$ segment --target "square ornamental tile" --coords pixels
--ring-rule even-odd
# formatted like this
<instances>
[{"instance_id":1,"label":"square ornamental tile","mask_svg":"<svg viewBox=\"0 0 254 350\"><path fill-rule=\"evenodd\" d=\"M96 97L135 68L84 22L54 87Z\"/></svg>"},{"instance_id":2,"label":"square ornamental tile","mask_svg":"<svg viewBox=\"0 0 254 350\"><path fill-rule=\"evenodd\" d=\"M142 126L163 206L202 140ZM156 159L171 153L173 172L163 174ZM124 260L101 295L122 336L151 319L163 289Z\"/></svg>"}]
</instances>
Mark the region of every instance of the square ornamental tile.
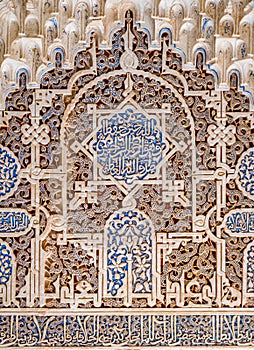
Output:
<instances>
[{"instance_id":1,"label":"square ornamental tile","mask_svg":"<svg viewBox=\"0 0 254 350\"><path fill-rule=\"evenodd\" d=\"M254 1L190 0L42 0L18 1L0 0L0 91L0 348L97 349L107 348L154 349L204 349L244 349L254 345L254 46Z\"/></svg>"}]
</instances>

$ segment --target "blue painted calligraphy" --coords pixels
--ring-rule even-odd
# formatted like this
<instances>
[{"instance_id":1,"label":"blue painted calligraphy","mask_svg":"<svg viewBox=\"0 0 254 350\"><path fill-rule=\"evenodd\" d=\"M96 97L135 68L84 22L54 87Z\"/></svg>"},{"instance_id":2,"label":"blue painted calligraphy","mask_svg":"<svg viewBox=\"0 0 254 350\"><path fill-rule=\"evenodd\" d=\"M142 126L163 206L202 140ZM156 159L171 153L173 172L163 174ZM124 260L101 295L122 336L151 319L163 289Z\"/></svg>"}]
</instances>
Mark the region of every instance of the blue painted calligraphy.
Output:
<instances>
[{"instance_id":1,"label":"blue painted calligraphy","mask_svg":"<svg viewBox=\"0 0 254 350\"><path fill-rule=\"evenodd\" d=\"M15 157L12 152L0 146L0 197L10 193L12 188L14 188L17 181L19 166L16 161Z\"/></svg>"},{"instance_id":2,"label":"blue painted calligraphy","mask_svg":"<svg viewBox=\"0 0 254 350\"><path fill-rule=\"evenodd\" d=\"M254 245L251 245L248 250L247 253L247 293L253 293L254 291Z\"/></svg>"},{"instance_id":3,"label":"blue painted calligraphy","mask_svg":"<svg viewBox=\"0 0 254 350\"><path fill-rule=\"evenodd\" d=\"M141 180L149 174L154 174L156 171L156 167L162 158L162 153L167 145L163 142L162 133L156 126L157 123L155 118L148 119L145 115L139 112L134 112L130 107L123 112L115 114L111 119L102 119L102 127L97 133L97 140L94 146L98 157L98 161L103 167L103 175L111 175L118 180L124 180L126 184L130 184L136 179Z\"/></svg>"},{"instance_id":4,"label":"blue painted calligraphy","mask_svg":"<svg viewBox=\"0 0 254 350\"><path fill-rule=\"evenodd\" d=\"M30 222L30 218L29 217L25 211L20 210L18 211L10 211L12 212L4 211L0 211L0 233L12 233L25 231L28 226Z\"/></svg>"},{"instance_id":5,"label":"blue painted calligraphy","mask_svg":"<svg viewBox=\"0 0 254 350\"><path fill-rule=\"evenodd\" d=\"M107 271L107 291L113 295L119 295L119 291L124 287L126 287L126 283L131 281L132 287L132 293L147 293L151 291L152 287L151 275L152 273L152 241L151 236L152 232L152 228L148 219L141 212L129 210L130 211L123 211L114 215L112 220L107 228L107 262L108 266Z\"/></svg>"},{"instance_id":6,"label":"blue painted calligraphy","mask_svg":"<svg viewBox=\"0 0 254 350\"><path fill-rule=\"evenodd\" d=\"M170 311L162 313L158 311L151 316L143 311L132 315L123 312L114 315L104 312L94 315L82 312L76 314L66 311L53 316L40 314L30 315L9 315L5 313L0 316L0 344L2 348L25 348L29 349L50 348L75 348L92 349L96 346L101 348L124 349L141 349L142 345L145 349L153 347L159 349L187 348L222 349L225 345L227 349L233 348L246 349L254 346L254 318L253 313L235 315L225 311L223 315L205 311L209 314L195 313L191 315L186 311L184 315L170 315Z\"/></svg>"},{"instance_id":7,"label":"blue painted calligraphy","mask_svg":"<svg viewBox=\"0 0 254 350\"><path fill-rule=\"evenodd\" d=\"M254 195L254 150L252 149L246 154L242 157L239 167L238 176L238 181L243 189L250 195Z\"/></svg>"},{"instance_id":8,"label":"blue painted calligraphy","mask_svg":"<svg viewBox=\"0 0 254 350\"><path fill-rule=\"evenodd\" d=\"M12 272L11 260L11 256L10 252L7 248L5 244L0 243L0 284L6 284L8 281Z\"/></svg>"},{"instance_id":9,"label":"blue painted calligraphy","mask_svg":"<svg viewBox=\"0 0 254 350\"><path fill-rule=\"evenodd\" d=\"M228 229L233 233L249 233L254 232L254 211L253 213L249 212L236 212L228 216L226 223Z\"/></svg>"}]
</instances>

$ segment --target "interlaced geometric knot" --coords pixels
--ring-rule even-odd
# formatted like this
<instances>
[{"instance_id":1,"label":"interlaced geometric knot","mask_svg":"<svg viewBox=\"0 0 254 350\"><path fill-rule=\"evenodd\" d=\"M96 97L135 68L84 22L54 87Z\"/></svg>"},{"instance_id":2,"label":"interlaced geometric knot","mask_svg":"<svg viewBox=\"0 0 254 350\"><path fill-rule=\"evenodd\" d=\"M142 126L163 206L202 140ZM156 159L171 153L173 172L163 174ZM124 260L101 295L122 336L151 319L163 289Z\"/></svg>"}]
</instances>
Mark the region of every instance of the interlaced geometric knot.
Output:
<instances>
[{"instance_id":1,"label":"interlaced geometric knot","mask_svg":"<svg viewBox=\"0 0 254 350\"><path fill-rule=\"evenodd\" d=\"M241 160L240 164L238 168L239 169L238 174L238 181L242 187L244 191L251 195L254 195L254 151L252 148L250 151L241 158Z\"/></svg>"},{"instance_id":2,"label":"interlaced geometric knot","mask_svg":"<svg viewBox=\"0 0 254 350\"><path fill-rule=\"evenodd\" d=\"M93 146L97 153L98 161L103 167L103 174L112 176L118 180L124 180L127 184L131 184L135 179L142 180L148 175L156 173L156 167L162 159L162 153L166 146L163 141L162 132L156 126L157 123L155 118L148 119L142 112L134 112L130 107L123 112L115 114L111 119L106 118L102 120L102 127L97 133L97 141Z\"/></svg>"},{"instance_id":3,"label":"interlaced geometric knot","mask_svg":"<svg viewBox=\"0 0 254 350\"><path fill-rule=\"evenodd\" d=\"M10 252L7 248L5 244L0 244L0 284L5 284L7 283L12 272L11 260L11 256Z\"/></svg>"},{"instance_id":4,"label":"interlaced geometric knot","mask_svg":"<svg viewBox=\"0 0 254 350\"><path fill-rule=\"evenodd\" d=\"M151 291L152 287L152 263L152 241L151 236L152 232L152 228L147 218L141 213L137 211L128 210L114 215L107 228L107 263L108 267L107 272L107 291L113 295L117 295L126 282L127 276L128 275L128 280L132 279L132 293L147 293Z\"/></svg>"},{"instance_id":5,"label":"interlaced geometric knot","mask_svg":"<svg viewBox=\"0 0 254 350\"><path fill-rule=\"evenodd\" d=\"M12 152L11 151L7 152L8 151L4 148L0 146L0 196L3 196L9 193L10 193L11 189L14 188L16 181L17 183L18 170L18 166L14 157L13 158L11 154Z\"/></svg>"}]
</instances>

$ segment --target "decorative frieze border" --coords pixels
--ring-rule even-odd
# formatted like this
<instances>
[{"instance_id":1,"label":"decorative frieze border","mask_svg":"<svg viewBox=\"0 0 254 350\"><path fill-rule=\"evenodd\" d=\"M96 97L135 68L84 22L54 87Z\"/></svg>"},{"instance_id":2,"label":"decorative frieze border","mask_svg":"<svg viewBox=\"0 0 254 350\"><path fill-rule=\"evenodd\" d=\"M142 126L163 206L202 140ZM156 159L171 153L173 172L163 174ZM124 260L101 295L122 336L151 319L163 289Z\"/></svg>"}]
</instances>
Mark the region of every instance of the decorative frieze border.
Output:
<instances>
[{"instance_id":1,"label":"decorative frieze border","mask_svg":"<svg viewBox=\"0 0 254 350\"><path fill-rule=\"evenodd\" d=\"M70 348L83 347L97 349L108 347L116 349L126 347L133 349L145 349L150 346L162 349L171 347L185 349L189 346L215 348L227 346L231 349L235 346L248 347L254 345L254 311L246 309L232 311L219 310L216 314L208 310L165 310L158 312L158 310L126 310L121 309L115 310L99 310L96 314L95 310L78 311L62 310L50 310L26 309L21 312L10 310L1 310L0 321L0 348L10 348L30 347L37 348L57 348L66 347Z\"/></svg>"}]
</instances>

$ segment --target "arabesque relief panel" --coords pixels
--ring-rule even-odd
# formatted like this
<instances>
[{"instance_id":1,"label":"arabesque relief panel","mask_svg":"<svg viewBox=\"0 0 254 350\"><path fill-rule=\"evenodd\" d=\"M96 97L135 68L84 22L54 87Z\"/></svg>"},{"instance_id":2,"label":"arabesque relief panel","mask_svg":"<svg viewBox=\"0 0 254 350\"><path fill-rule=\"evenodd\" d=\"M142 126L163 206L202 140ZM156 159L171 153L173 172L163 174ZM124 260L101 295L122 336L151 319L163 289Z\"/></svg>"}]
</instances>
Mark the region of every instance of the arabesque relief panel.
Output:
<instances>
[{"instance_id":1,"label":"arabesque relief panel","mask_svg":"<svg viewBox=\"0 0 254 350\"><path fill-rule=\"evenodd\" d=\"M142 348L146 346L164 347L207 346L248 346L254 344L254 210L254 117L253 113L254 73L253 51L254 11L253 1L202 0L198 1L127 1L47 0L18 2L3 0L0 4L0 52L1 60L0 157L0 347L113 347L124 346Z\"/></svg>"}]
</instances>

